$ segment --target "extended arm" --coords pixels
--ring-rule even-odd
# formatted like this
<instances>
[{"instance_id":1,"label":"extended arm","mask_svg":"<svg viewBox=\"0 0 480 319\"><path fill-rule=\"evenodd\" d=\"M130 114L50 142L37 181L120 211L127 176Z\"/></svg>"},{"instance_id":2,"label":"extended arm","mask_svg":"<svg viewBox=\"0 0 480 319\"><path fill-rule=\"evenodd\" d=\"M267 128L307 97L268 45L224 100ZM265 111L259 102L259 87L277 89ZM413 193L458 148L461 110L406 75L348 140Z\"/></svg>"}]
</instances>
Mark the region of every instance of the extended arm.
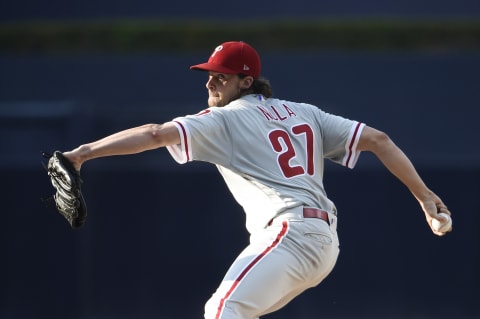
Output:
<instances>
[{"instance_id":1,"label":"extended arm","mask_svg":"<svg viewBox=\"0 0 480 319\"><path fill-rule=\"evenodd\" d=\"M79 171L83 163L91 159L108 156L134 154L149 150L155 149L161 147L180 143L180 136L176 127L171 121L164 124L148 124L118 132L97 141L82 145L71 151L63 153L73 164L76 169Z\"/></svg>"},{"instance_id":2,"label":"extended arm","mask_svg":"<svg viewBox=\"0 0 480 319\"><path fill-rule=\"evenodd\" d=\"M367 126L364 129L360 138L357 149L360 151L370 151L375 154L388 170L402 182L411 192L415 197L424 211L427 221L435 234L441 236L445 234L434 231L432 227L432 219L438 217L438 212L443 212L450 214L447 207L438 196L431 191L425 184L409 159L404 153L385 133Z\"/></svg>"}]
</instances>

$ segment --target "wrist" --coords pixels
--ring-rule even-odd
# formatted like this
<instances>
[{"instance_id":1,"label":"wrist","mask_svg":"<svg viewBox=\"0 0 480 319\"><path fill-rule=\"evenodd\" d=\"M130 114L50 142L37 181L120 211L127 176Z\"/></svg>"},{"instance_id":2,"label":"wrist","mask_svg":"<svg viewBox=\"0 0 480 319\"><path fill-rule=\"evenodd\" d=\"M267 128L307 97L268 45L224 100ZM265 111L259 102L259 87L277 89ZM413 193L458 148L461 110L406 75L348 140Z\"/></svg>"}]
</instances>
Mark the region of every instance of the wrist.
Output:
<instances>
[{"instance_id":1,"label":"wrist","mask_svg":"<svg viewBox=\"0 0 480 319\"><path fill-rule=\"evenodd\" d=\"M63 154L71 161L75 168L79 171L83 163L87 160L88 160L88 155L90 152L89 147L85 145L82 145L71 151L67 152Z\"/></svg>"}]
</instances>

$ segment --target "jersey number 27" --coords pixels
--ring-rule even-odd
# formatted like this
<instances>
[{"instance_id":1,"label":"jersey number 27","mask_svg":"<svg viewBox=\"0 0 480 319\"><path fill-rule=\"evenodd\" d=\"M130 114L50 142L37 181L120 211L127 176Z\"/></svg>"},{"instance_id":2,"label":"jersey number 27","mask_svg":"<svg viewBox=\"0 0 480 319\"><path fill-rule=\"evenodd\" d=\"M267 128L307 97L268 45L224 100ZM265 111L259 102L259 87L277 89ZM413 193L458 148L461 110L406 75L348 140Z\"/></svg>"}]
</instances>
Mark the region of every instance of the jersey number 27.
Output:
<instances>
[{"instance_id":1,"label":"jersey number 27","mask_svg":"<svg viewBox=\"0 0 480 319\"><path fill-rule=\"evenodd\" d=\"M292 137L287 131L278 129L270 132L268 136L273 148L273 150L279 154L277 158L279 166L283 174L287 178L291 178L295 176L302 175L306 172L310 175L314 175L314 160L313 156L314 152L314 135L311 127L307 124L301 124L291 128ZM302 165L291 165L291 160L297 157L297 151L293 145L292 138L296 139L301 136L303 136L306 153L305 156L306 162Z\"/></svg>"}]
</instances>

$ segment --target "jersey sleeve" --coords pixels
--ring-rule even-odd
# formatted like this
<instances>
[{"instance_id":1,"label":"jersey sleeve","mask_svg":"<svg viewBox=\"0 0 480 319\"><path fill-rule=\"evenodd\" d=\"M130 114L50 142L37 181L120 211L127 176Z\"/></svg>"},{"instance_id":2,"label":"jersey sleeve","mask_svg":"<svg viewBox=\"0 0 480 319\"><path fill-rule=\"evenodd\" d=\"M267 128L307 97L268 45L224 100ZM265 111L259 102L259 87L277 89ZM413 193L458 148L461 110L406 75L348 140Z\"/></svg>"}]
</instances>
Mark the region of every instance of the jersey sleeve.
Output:
<instances>
[{"instance_id":1,"label":"jersey sleeve","mask_svg":"<svg viewBox=\"0 0 480 319\"><path fill-rule=\"evenodd\" d=\"M193 161L204 161L221 165L230 159L231 150L230 133L223 117L219 112L214 112L210 108L195 115L191 115L176 118L172 121L176 126L179 132L181 139L181 143L176 145L167 146L167 149L174 160L181 164Z\"/></svg>"},{"instance_id":2,"label":"jersey sleeve","mask_svg":"<svg viewBox=\"0 0 480 319\"><path fill-rule=\"evenodd\" d=\"M170 145L166 147L173 159L180 164L188 163L191 157L191 153L187 143L187 135L186 128L180 121L175 120L171 122L173 122L177 128L181 139L181 143L174 145Z\"/></svg>"},{"instance_id":3,"label":"jersey sleeve","mask_svg":"<svg viewBox=\"0 0 480 319\"><path fill-rule=\"evenodd\" d=\"M334 115L321 111L321 124L323 136L324 157L349 168L354 168L361 153L356 149L362 132L366 124L344 118L340 116Z\"/></svg>"}]
</instances>

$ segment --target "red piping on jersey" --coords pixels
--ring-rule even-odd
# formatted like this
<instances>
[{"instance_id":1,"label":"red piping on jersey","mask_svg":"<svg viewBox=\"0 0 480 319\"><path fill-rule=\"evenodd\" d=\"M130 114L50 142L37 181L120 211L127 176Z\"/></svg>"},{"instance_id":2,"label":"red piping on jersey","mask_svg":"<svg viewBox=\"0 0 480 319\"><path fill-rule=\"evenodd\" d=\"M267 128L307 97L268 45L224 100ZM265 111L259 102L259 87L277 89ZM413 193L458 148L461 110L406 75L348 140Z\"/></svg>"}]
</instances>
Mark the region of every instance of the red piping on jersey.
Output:
<instances>
[{"instance_id":1,"label":"red piping on jersey","mask_svg":"<svg viewBox=\"0 0 480 319\"><path fill-rule=\"evenodd\" d=\"M176 123L181 127L184 141L185 151L187 159L187 161L190 161L189 154L189 150L187 136L186 131L184 127L181 122L175 121L174 122Z\"/></svg>"},{"instance_id":2,"label":"red piping on jersey","mask_svg":"<svg viewBox=\"0 0 480 319\"><path fill-rule=\"evenodd\" d=\"M279 244L287 232L288 228L288 222L284 221L282 224L283 227L275 239L270 246L269 246L252 261L246 267L234 281L233 284L222 299L221 299L215 319L219 319L221 315L226 301L240 283L241 281L254 266L263 258L274 248Z\"/></svg>"},{"instance_id":3,"label":"red piping on jersey","mask_svg":"<svg viewBox=\"0 0 480 319\"><path fill-rule=\"evenodd\" d=\"M357 123L354 133L352 137L351 142L348 149L349 149L349 153L348 156L346 163L346 167L349 167L349 163L353 154L353 153L352 149L355 142L356 141L358 132L360 127L362 123Z\"/></svg>"}]
</instances>

